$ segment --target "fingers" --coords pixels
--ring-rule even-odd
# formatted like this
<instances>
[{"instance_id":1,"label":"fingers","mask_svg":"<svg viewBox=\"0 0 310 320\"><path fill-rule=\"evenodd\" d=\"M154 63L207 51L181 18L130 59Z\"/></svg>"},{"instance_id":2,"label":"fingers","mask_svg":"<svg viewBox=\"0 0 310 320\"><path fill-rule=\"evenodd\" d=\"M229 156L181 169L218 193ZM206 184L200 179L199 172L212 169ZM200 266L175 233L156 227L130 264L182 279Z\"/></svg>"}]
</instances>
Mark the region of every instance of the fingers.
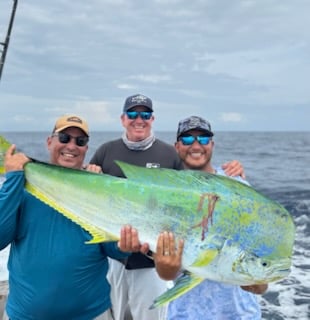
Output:
<instances>
[{"instance_id":1,"label":"fingers","mask_svg":"<svg viewBox=\"0 0 310 320\"><path fill-rule=\"evenodd\" d=\"M149 244L145 243L143 244L142 244L139 251L143 254L147 254L149 252L150 248L149 249Z\"/></svg>"},{"instance_id":2,"label":"fingers","mask_svg":"<svg viewBox=\"0 0 310 320\"><path fill-rule=\"evenodd\" d=\"M165 256L171 256L182 255L184 246L184 242L181 238L178 242L178 246L176 246L174 233L170 232L166 232L166 231L160 234L158 238L156 250L156 254L158 255Z\"/></svg>"},{"instance_id":3,"label":"fingers","mask_svg":"<svg viewBox=\"0 0 310 320\"><path fill-rule=\"evenodd\" d=\"M4 165L5 169L6 172L23 170L24 165L31 160L24 154L22 153L15 153L16 149L16 147L15 145L11 145L7 151L5 155L4 161Z\"/></svg>"},{"instance_id":4,"label":"fingers","mask_svg":"<svg viewBox=\"0 0 310 320\"><path fill-rule=\"evenodd\" d=\"M165 231L166 232L163 232L159 235L157 243L156 252L158 255L167 256L168 256L175 253L175 249L174 236L172 233L169 233Z\"/></svg>"},{"instance_id":5,"label":"fingers","mask_svg":"<svg viewBox=\"0 0 310 320\"><path fill-rule=\"evenodd\" d=\"M176 247L174 235L172 232L164 232L163 237L163 255L168 256L172 255L176 255L177 251L176 252Z\"/></svg>"},{"instance_id":6,"label":"fingers","mask_svg":"<svg viewBox=\"0 0 310 320\"><path fill-rule=\"evenodd\" d=\"M134 228L129 225L125 225L127 226L122 227L120 233L120 239L118 242L118 246L121 251L126 252L136 252L140 251L141 246L138 235L138 231Z\"/></svg>"},{"instance_id":7,"label":"fingers","mask_svg":"<svg viewBox=\"0 0 310 320\"><path fill-rule=\"evenodd\" d=\"M92 172L98 173L102 173L102 170L100 166L93 164L86 164L88 165L84 165L83 168L85 170Z\"/></svg>"},{"instance_id":8,"label":"fingers","mask_svg":"<svg viewBox=\"0 0 310 320\"><path fill-rule=\"evenodd\" d=\"M246 177L243 166L242 165L239 161L235 160L228 162L223 164L222 167L226 174L226 175L231 176L240 176L244 179L246 179Z\"/></svg>"},{"instance_id":9,"label":"fingers","mask_svg":"<svg viewBox=\"0 0 310 320\"><path fill-rule=\"evenodd\" d=\"M166 280L170 280L174 279L177 275L181 267L182 257L184 246L184 240L178 240L178 245L176 248L175 238L173 232L164 232L159 235L156 250L156 254L153 255L157 272L162 279Z\"/></svg>"}]
</instances>

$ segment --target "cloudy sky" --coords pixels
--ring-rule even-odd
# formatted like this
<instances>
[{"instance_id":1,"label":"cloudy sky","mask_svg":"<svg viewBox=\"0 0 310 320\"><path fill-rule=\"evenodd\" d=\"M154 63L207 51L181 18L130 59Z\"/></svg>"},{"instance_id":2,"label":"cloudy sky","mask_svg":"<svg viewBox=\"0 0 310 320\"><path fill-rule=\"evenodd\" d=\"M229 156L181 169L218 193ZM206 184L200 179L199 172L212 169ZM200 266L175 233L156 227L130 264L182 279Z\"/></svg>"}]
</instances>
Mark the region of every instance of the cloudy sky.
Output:
<instances>
[{"instance_id":1,"label":"cloudy sky","mask_svg":"<svg viewBox=\"0 0 310 320\"><path fill-rule=\"evenodd\" d=\"M69 113L76 113L86 118L92 130L121 130L119 118L125 98L131 94L142 93L153 99L156 120L154 124L155 130L175 130L179 120L190 115L200 115L210 120L215 131L271 131L310 131L310 37L309 0L100 0L55 0L51 1L33 0L19 0L9 47L0 83L0 131L49 131L58 115ZM4 42L12 8L13 0L0 0L0 42Z\"/></svg>"}]
</instances>

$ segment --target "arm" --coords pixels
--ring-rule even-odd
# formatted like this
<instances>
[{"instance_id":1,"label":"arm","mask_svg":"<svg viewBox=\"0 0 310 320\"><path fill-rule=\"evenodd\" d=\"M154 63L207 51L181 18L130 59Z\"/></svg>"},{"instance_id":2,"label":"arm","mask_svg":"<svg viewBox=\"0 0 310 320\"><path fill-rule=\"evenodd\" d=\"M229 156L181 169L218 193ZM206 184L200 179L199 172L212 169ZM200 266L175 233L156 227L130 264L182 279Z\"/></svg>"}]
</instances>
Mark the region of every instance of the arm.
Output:
<instances>
[{"instance_id":1,"label":"arm","mask_svg":"<svg viewBox=\"0 0 310 320\"><path fill-rule=\"evenodd\" d=\"M239 176L245 180L246 178L246 177L243 166L242 165L239 161L236 160L232 160L234 161L227 162L222 165L222 168L227 176L231 176L236 177L234 176Z\"/></svg>"},{"instance_id":2,"label":"arm","mask_svg":"<svg viewBox=\"0 0 310 320\"><path fill-rule=\"evenodd\" d=\"M18 219L19 210L24 197L24 183L25 181L23 171L23 167L29 160L24 154L20 153L14 154L15 150L15 146L13 144L6 153L4 160L4 166L6 173L5 180L0 191L0 235L1 233L0 242L0 250L13 241L16 236L17 225L19 220Z\"/></svg>"},{"instance_id":3,"label":"arm","mask_svg":"<svg viewBox=\"0 0 310 320\"><path fill-rule=\"evenodd\" d=\"M261 285L256 285L242 286L240 287L244 290L250 292L254 294L264 294L266 291L268 287L268 284L259 284Z\"/></svg>"},{"instance_id":4,"label":"arm","mask_svg":"<svg viewBox=\"0 0 310 320\"><path fill-rule=\"evenodd\" d=\"M157 243L156 252L153 256L154 256L154 260L157 273L162 279L167 280L173 280L178 274L180 270L182 261L182 257L184 246L184 241L180 239L176 248L175 240L174 236L172 232L164 232L159 235Z\"/></svg>"}]
</instances>

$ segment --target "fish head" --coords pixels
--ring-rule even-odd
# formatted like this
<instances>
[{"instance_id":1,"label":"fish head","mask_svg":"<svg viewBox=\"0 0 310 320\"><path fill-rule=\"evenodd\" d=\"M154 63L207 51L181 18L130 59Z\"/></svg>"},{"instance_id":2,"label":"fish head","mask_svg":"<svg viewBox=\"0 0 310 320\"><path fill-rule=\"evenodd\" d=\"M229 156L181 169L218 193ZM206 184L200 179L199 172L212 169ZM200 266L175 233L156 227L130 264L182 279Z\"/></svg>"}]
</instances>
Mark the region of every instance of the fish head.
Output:
<instances>
[{"instance_id":1,"label":"fish head","mask_svg":"<svg viewBox=\"0 0 310 320\"><path fill-rule=\"evenodd\" d=\"M232 267L233 271L241 275L247 281L249 281L249 284L259 284L273 282L284 278L290 273L291 263L291 257L280 257L264 256L260 257L252 253L242 252L237 260L233 263Z\"/></svg>"}]
</instances>

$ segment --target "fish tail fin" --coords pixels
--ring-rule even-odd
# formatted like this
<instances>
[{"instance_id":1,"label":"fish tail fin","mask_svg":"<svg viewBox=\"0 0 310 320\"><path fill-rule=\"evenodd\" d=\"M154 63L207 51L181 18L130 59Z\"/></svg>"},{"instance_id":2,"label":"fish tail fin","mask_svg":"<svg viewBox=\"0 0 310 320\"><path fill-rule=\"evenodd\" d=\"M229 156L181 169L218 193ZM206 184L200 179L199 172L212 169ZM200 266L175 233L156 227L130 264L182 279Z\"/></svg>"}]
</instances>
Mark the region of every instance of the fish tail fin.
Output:
<instances>
[{"instance_id":1,"label":"fish tail fin","mask_svg":"<svg viewBox=\"0 0 310 320\"><path fill-rule=\"evenodd\" d=\"M179 297L196 286L204 280L203 278L196 276L193 274L187 271L185 271L182 276L177 279L175 285L170 289L165 292L154 300L152 306L151 304L150 309L154 309L155 308L163 305Z\"/></svg>"},{"instance_id":2,"label":"fish tail fin","mask_svg":"<svg viewBox=\"0 0 310 320\"><path fill-rule=\"evenodd\" d=\"M4 164L4 159L6 151L7 151L11 144L2 136L0 136L0 174L4 174L5 173Z\"/></svg>"}]
</instances>

